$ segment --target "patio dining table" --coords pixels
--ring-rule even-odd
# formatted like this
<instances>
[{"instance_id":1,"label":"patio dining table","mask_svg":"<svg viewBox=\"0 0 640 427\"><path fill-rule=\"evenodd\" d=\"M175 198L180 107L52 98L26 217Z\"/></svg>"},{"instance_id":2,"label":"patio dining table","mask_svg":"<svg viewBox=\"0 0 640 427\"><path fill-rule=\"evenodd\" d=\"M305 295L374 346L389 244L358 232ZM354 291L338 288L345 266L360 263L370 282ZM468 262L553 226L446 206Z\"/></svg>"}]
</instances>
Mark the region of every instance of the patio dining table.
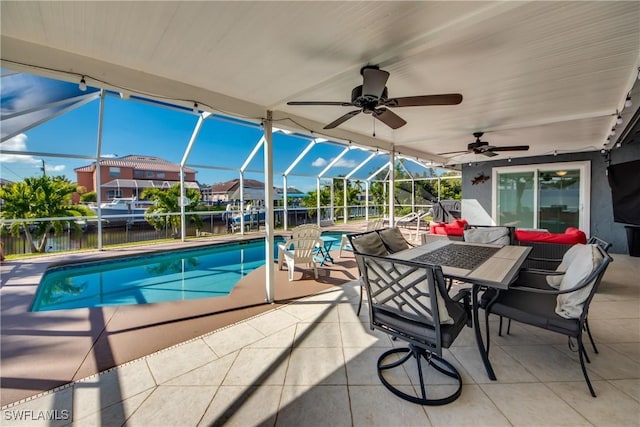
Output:
<instances>
[{"instance_id":1,"label":"patio dining table","mask_svg":"<svg viewBox=\"0 0 640 427\"><path fill-rule=\"evenodd\" d=\"M477 345L483 362L488 375L491 380L497 380L487 355L480 328L478 316L478 292L483 289L491 288L500 289L508 289L518 276L519 270L532 249L526 246L496 245L453 241L439 240L392 254L391 258L441 265L444 276L472 284L472 300L473 322Z\"/></svg>"}]
</instances>

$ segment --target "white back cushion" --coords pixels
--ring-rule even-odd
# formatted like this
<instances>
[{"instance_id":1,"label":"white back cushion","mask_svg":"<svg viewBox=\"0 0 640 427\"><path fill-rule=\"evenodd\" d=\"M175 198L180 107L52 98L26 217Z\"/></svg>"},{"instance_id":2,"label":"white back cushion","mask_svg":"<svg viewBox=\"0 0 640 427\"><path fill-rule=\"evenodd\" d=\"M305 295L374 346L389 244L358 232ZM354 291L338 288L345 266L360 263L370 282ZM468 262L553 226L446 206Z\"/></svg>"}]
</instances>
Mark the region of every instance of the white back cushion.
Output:
<instances>
[{"instance_id":1,"label":"white back cushion","mask_svg":"<svg viewBox=\"0 0 640 427\"><path fill-rule=\"evenodd\" d=\"M492 244L505 245L510 245L510 239L508 229L507 227L483 227L481 228L472 228L464 230L464 239L466 242Z\"/></svg>"},{"instance_id":2,"label":"white back cushion","mask_svg":"<svg viewBox=\"0 0 640 427\"><path fill-rule=\"evenodd\" d=\"M558 272L564 273L565 272L575 256L582 250L579 246L585 246L582 244L576 244L567 250L564 255L561 262L556 269L557 273ZM557 289L559 288L561 283L564 276L560 274L556 275L551 275L546 277L546 280L550 287Z\"/></svg>"},{"instance_id":3,"label":"white back cushion","mask_svg":"<svg viewBox=\"0 0 640 427\"><path fill-rule=\"evenodd\" d=\"M602 261L602 256L595 245L588 245L578 244L573 247L577 247L570 263L562 279L559 290L568 290L574 288L594 270ZM573 319L579 318L582 313L584 304L595 282L595 278L585 287L577 291L564 294L557 295L556 313L564 318Z\"/></svg>"}]
</instances>

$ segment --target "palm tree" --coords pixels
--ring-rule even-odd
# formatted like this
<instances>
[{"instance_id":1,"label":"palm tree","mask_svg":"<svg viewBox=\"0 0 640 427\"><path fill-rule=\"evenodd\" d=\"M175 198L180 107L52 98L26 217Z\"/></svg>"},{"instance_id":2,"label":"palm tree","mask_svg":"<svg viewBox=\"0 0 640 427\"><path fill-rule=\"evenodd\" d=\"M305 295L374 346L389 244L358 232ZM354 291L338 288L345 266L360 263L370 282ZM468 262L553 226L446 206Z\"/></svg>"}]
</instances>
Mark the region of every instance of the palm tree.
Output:
<instances>
[{"instance_id":1,"label":"palm tree","mask_svg":"<svg viewBox=\"0 0 640 427\"><path fill-rule=\"evenodd\" d=\"M19 220L9 225L9 231L12 235L17 236L24 231L31 253L43 253L46 249L49 232L53 230L54 234L59 234L67 226L72 228L77 237L83 230L75 221L50 219L58 217L71 217L94 216L93 212L85 206L72 204L71 197L78 189L77 185L62 176L53 177L44 175L42 177L26 177L23 181L0 187L0 197L4 202L0 218L5 219ZM39 220L42 218L50 218L46 220Z\"/></svg>"},{"instance_id":2,"label":"palm tree","mask_svg":"<svg viewBox=\"0 0 640 427\"><path fill-rule=\"evenodd\" d=\"M142 198L153 201L155 204L145 211L145 219L157 230L161 230L168 226L171 227L173 235L177 236L181 227L181 219L179 215L174 215L181 212L180 205L181 193L179 184L176 184L167 189L151 188L146 189L142 194ZM200 198L200 192L194 189L186 189L185 195L189 202L185 209L186 212L194 212ZM185 219L193 223L198 229L202 227L202 223L201 219L197 214L185 215Z\"/></svg>"}]
</instances>

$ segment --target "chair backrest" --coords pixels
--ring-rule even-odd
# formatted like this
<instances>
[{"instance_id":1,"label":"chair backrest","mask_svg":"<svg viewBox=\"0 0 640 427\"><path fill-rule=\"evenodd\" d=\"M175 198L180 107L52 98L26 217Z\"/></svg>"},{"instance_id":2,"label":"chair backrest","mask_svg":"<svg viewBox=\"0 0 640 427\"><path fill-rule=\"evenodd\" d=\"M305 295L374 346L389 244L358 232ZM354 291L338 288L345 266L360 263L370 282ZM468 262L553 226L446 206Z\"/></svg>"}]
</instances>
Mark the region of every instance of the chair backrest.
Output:
<instances>
[{"instance_id":1,"label":"chair backrest","mask_svg":"<svg viewBox=\"0 0 640 427\"><path fill-rule=\"evenodd\" d=\"M596 236L591 236L587 242L589 244L596 244L600 247L606 252L608 253L609 250L612 246L612 244L601 239Z\"/></svg>"},{"instance_id":2,"label":"chair backrest","mask_svg":"<svg viewBox=\"0 0 640 427\"><path fill-rule=\"evenodd\" d=\"M356 253L362 267L363 280L369 302L370 319L371 327L426 348L441 356L442 341L441 330L441 308L438 301L439 289L445 288L441 267L428 265L376 256ZM412 328L416 328L413 333L408 332Z\"/></svg>"},{"instance_id":3,"label":"chair backrest","mask_svg":"<svg viewBox=\"0 0 640 427\"><path fill-rule=\"evenodd\" d=\"M318 238L321 236L322 230L320 227L315 224L304 224L297 227L292 230L292 239L313 238Z\"/></svg>"},{"instance_id":4,"label":"chair backrest","mask_svg":"<svg viewBox=\"0 0 640 427\"><path fill-rule=\"evenodd\" d=\"M474 225L464 230L464 241L478 243L508 245L513 244L515 240L514 235L515 227L499 226L480 226Z\"/></svg>"},{"instance_id":5,"label":"chair backrest","mask_svg":"<svg viewBox=\"0 0 640 427\"><path fill-rule=\"evenodd\" d=\"M303 237L305 238L290 239L284 243L284 249L291 255L292 255L296 262L305 263L313 262L316 251L318 247L322 247L323 242L320 238L314 237Z\"/></svg>"},{"instance_id":6,"label":"chair backrest","mask_svg":"<svg viewBox=\"0 0 640 427\"><path fill-rule=\"evenodd\" d=\"M560 285L557 298L556 313L563 317L584 320L587 314L589 305L599 286L609 264L612 260L611 256L606 252L597 244L585 245L580 244L576 246L576 252L571 261Z\"/></svg>"},{"instance_id":7,"label":"chair backrest","mask_svg":"<svg viewBox=\"0 0 640 427\"><path fill-rule=\"evenodd\" d=\"M370 255L387 256L389 252L384 243L377 232L375 230L365 232L348 234L347 236L352 247L355 253Z\"/></svg>"},{"instance_id":8,"label":"chair backrest","mask_svg":"<svg viewBox=\"0 0 640 427\"><path fill-rule=\"evenodd\" d=\"M399 228L393 227L389 228L377 230L377 232L383 242L389 253L393 253L401 251L410 248L411 246L406 240L403 235Z\"/></svg>"}]
</instances>

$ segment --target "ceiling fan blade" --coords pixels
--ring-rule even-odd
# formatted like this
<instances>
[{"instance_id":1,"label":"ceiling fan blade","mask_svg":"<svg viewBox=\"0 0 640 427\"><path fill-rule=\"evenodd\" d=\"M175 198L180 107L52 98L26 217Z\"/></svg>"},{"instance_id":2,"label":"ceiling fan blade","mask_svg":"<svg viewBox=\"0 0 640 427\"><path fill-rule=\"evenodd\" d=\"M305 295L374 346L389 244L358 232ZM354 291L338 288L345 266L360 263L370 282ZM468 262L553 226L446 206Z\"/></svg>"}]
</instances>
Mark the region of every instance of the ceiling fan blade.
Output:
<instances>
[{"instance_id":1,"label":"ceiling fan blade","mask_svg":"<svg viewBox=\"0 0 640 427\"><path fill-rule=\"evenodd\" d=\"M291 101L286 103L288 104L286 105L315 105L338 106L352 106L355 105L349 102L343 102L321 101Z\"/></svg>"},{"instance_id":2,"label":"ceiling fan blade","mask_svg":"<svg viewBox=\"0 0 640 427\"><path fill-rule=\"evenodd\" d=\"M441 153L437 153L437 155L447 155L458 154L462 154L469 153L469 150L458 150L460 151L445 152Z\"/></svg>"},{"instance_id":3,"label":"ceiling fan blade","mask_svg":"<svg viewBox=\"0 0 640 427\"><path fill-rule=\"evenodd\" d=\"M422 106L445 105L456 105L461 103L463 98L461 94L457 94L452 94L428 95L393 98L386 100L384 104L390 107L403 107Z\"/></svg>"},{"instance_id":4,"label":"ceiling fan blade","mask_svg":"<svg viewBox=\"0 0 640 427\"><path fill-rule=\"evenodd\" d=\"M390 74L386 71L375 68L365 68L362 71L363 79L362 96L370 96L376 99L380 98L383 92Z\"/></svg>"},{"instance_id":5,"label":"ceiling fan blade","mask_svg":"<svg viewBox=\"0 0 640 427\"><path fill-rule=\"evenodd\" d=\"M373 111L372 113L375 118L381 121L393 129L397 129L405 125L407 122L399 116L391 111L385 108L381 108Z\"/></svg>"},{"instance_id":6,"label":"ceiling fan blade","mask_svg":"<svg viewBox=\"0 0 640 427\"><path fill-rule=\"evenodd\" d=\"M520 145L518 146L505 146L493 147L495 146L488 147L488 150L493 151L525 151L529 150L529 146L527 145Z\"/></svg>"},{"instance_id":7,"label":"ceiling fan blade","mask_svg":"<svg viewBox=\"0 0 640 427\"><path fill-rule=\"evenodd\" d=\"M331 129L336 127L353 117L361 112L361 110L354 110L342 116L331 123L325 126L323 129Z\"/></svg>"}]
</instances>

